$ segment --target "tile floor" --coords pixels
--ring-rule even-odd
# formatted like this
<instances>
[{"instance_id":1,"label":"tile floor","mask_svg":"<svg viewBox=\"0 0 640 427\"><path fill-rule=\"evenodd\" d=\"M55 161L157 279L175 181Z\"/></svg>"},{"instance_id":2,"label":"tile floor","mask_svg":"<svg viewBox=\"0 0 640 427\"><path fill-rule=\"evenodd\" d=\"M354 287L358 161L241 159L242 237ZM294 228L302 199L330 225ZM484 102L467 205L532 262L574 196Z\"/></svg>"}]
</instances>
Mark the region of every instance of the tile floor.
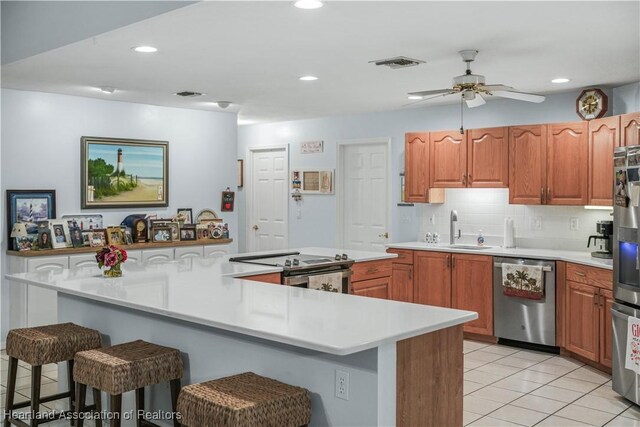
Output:
<instances>
[{"instance_id":1,"label":"tile floor","mask_svg":"<svg viewBox=\"0 0 640 427\"><path fill-rule=\"evenodd\" d=\"M593 369L575 360L549 354L471 341L464 341L464 426L603 426L640 427L640 407L621 398L611 390L610 376ZM28 400L30 385L30 370L22 363L19 368L16 401ZM43 394L57 393L57 369L55 365L43 366ZM3 350L0 356L0 411L4 410L8 359ZM47 409L67 409L67 400L43 404ZM68 421L63 420L45 424L52 427L69 426Z\"/></svg>"}]
</instances>

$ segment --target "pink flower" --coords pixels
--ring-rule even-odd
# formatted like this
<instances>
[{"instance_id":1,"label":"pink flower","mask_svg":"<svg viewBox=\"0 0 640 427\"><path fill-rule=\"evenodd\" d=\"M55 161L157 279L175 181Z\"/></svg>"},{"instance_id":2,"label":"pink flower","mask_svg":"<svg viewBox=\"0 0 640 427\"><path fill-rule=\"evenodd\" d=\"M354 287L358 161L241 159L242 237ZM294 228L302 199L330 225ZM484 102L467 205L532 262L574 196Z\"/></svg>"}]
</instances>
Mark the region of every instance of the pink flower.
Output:
<instances>
[{"instance_id":1,"label":"pink flower","mask_svg":"<svg viewBox=\"0 0 640 427\"><path fill-rule=\"evenodd\" d=\"M115 252L110 252L104 255L104 265L108 267L112 267L119 263L118 254Z\"/></svg>"}]
</instances>

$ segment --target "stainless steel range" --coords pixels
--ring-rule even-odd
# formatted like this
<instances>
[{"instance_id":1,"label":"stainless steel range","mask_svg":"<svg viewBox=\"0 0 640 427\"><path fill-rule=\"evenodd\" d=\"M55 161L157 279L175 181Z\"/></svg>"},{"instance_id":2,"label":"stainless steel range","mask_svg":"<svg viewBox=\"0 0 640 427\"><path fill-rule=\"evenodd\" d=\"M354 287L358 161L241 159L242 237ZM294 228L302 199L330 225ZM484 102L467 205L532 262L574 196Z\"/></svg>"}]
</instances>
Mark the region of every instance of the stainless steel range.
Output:
<instances>
[{"instance_id":1,"label":"stainless steel range","mask_svg":"<svg viewBox=\"0 0 640 427\"><path fill-rule=\"evenodd\" d=\"M317 255L305 254L298 252L286 252L273 254L233 257L228 260L231 262L236 262L270 266L281 267L283 270L281 274L281 283L284 285L308 288L314 276L322 276L333 275L340 278L340 292L345 293L350 293L351 289L351 278L352 272L351 267L355 261L348 258L347 254L337 254L333 257L329 257Z\"/></svg>"}]
</instances>

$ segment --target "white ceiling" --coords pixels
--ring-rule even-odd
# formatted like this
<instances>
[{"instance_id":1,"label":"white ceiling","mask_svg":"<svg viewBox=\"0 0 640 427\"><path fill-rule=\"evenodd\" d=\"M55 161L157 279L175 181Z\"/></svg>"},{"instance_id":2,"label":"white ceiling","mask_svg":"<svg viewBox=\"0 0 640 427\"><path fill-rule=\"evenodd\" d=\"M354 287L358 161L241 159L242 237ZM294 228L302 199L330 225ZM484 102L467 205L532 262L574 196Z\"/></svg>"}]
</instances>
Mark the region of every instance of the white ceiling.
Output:
<instances>
[{"instance_id":1,"label":"white ceiling","mask_svg":"<svg viewBox=\"0 0 640 427\"><path fill-rule=\"evenodd\" d=\"M406 92L450 87L452 77L463 72L464 66L456 51L471 48L481 50L472 71L486 76L488 84L504 83L519 90L545 94L593 85L612 86L640 80L640 2L421 2L363 2L331 1L319 10L296 10L289 1L253 2L226 2L210 1L188 6L88 39L2 66L2 87L49 92L178 107L220 111L208 102L227 99L235 103L225 111L237 111L241 120L257 122L275 121L396 109L407 103ZM368 61L401 55L428 61L417 67L396 70L374 66ZM183 99L171 94L184 89L207 93L203 98ZM130 47L144 44L156 46L160 52L145 55L132 52ZM567 76L573 80L567 85L551 85L550 78ZM117 87L116 93L107 95L95 90L96 85ZM316 82L300 82L297 77L310 74L320 77Z\"/></svg>"}]
</instances>

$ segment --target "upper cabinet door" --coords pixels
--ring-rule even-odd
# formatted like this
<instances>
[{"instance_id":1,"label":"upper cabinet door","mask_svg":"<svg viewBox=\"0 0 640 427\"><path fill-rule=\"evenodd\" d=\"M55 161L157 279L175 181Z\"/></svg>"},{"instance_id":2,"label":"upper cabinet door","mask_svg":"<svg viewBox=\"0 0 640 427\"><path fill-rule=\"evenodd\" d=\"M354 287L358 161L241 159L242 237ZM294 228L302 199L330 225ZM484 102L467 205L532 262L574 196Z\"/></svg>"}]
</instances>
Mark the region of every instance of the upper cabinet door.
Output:
<instances>
[{"instance_id":1,"label":"upper cabinet door","mask_svg":"<svg viewBox=\"0 0 640 427\"><path fill-rule=\"evenodd\" d=\"M640 112L634 112L636 113L625 114L621 116L621 140L620 145L625 146L640 145Z\"/></svg>"},{"instance_id":2,"label":"upper cabinet door","mask_svg":"<svg viewBox=\"0 0 640 427\"><path fill-rule=\"evenodd\" d=\"M613 154L614 148L620 145L620 116L613 116L589 121L589 136L588 140L589 148L589 157L588 204L591 205L612 206L613 192Z\"/></svg>"},{"instance_id":3,"label":"upper cabinet door","mask_svg":"<svg viewBox=\"0 0 640 427\"><path fill-rule=\"evenodd\" d=\"M552 124L548 125L547 146L547 186L545 194L546 204L559 205L583 205L587 204L588 180L588 121Z\"/></svg>"},{"instance_id":4,"label":"upper cabinet door","mask_svg":"<svg viewBox=\"0 0 640 427\"><path fill-rule=\"evenodd\" d=\"M453 188L466 187L467 183L467 160L466 135L462 134L458 131L446 131L442 132L430 132L431 155L430 164L431 188Z\"/></svg>"},{"instance_id":5,"label":"upper cabinet door","mask_svg":"<svg viewBox=\"0 0 640 427\"><path fill-rule=\"evenodd\" d=\"M508 187L508 176L509 172L508 165L509 158L508 151L508 127L476 129L469 130L467 134L468 138L467 142L468 148L467 186L481 188L493 188Z\"/></svg>"},{"instance_id":6,"label":"upper cabinet door","mask_svg":"<svg viewBox=\"0 0 640 427\"><path fill-rule=\"evenodd\" d=\"M405 134L405 201L409 202L428 203L429 173L429 134L425 132L421 133L409 133Z\"/></svg>"},{"instance_id":7,"label":"upper cabinet door","mask_svg":"<svg viewBox=\"0 0 640 427\"><path fill-rule=\"evenodd\" d=\"M544 203L546 180L546 155L547 125L533 125L529 126L518 126L509 128L509 204L526 204L535 205Z\"/></svg>"}]
</instances>

